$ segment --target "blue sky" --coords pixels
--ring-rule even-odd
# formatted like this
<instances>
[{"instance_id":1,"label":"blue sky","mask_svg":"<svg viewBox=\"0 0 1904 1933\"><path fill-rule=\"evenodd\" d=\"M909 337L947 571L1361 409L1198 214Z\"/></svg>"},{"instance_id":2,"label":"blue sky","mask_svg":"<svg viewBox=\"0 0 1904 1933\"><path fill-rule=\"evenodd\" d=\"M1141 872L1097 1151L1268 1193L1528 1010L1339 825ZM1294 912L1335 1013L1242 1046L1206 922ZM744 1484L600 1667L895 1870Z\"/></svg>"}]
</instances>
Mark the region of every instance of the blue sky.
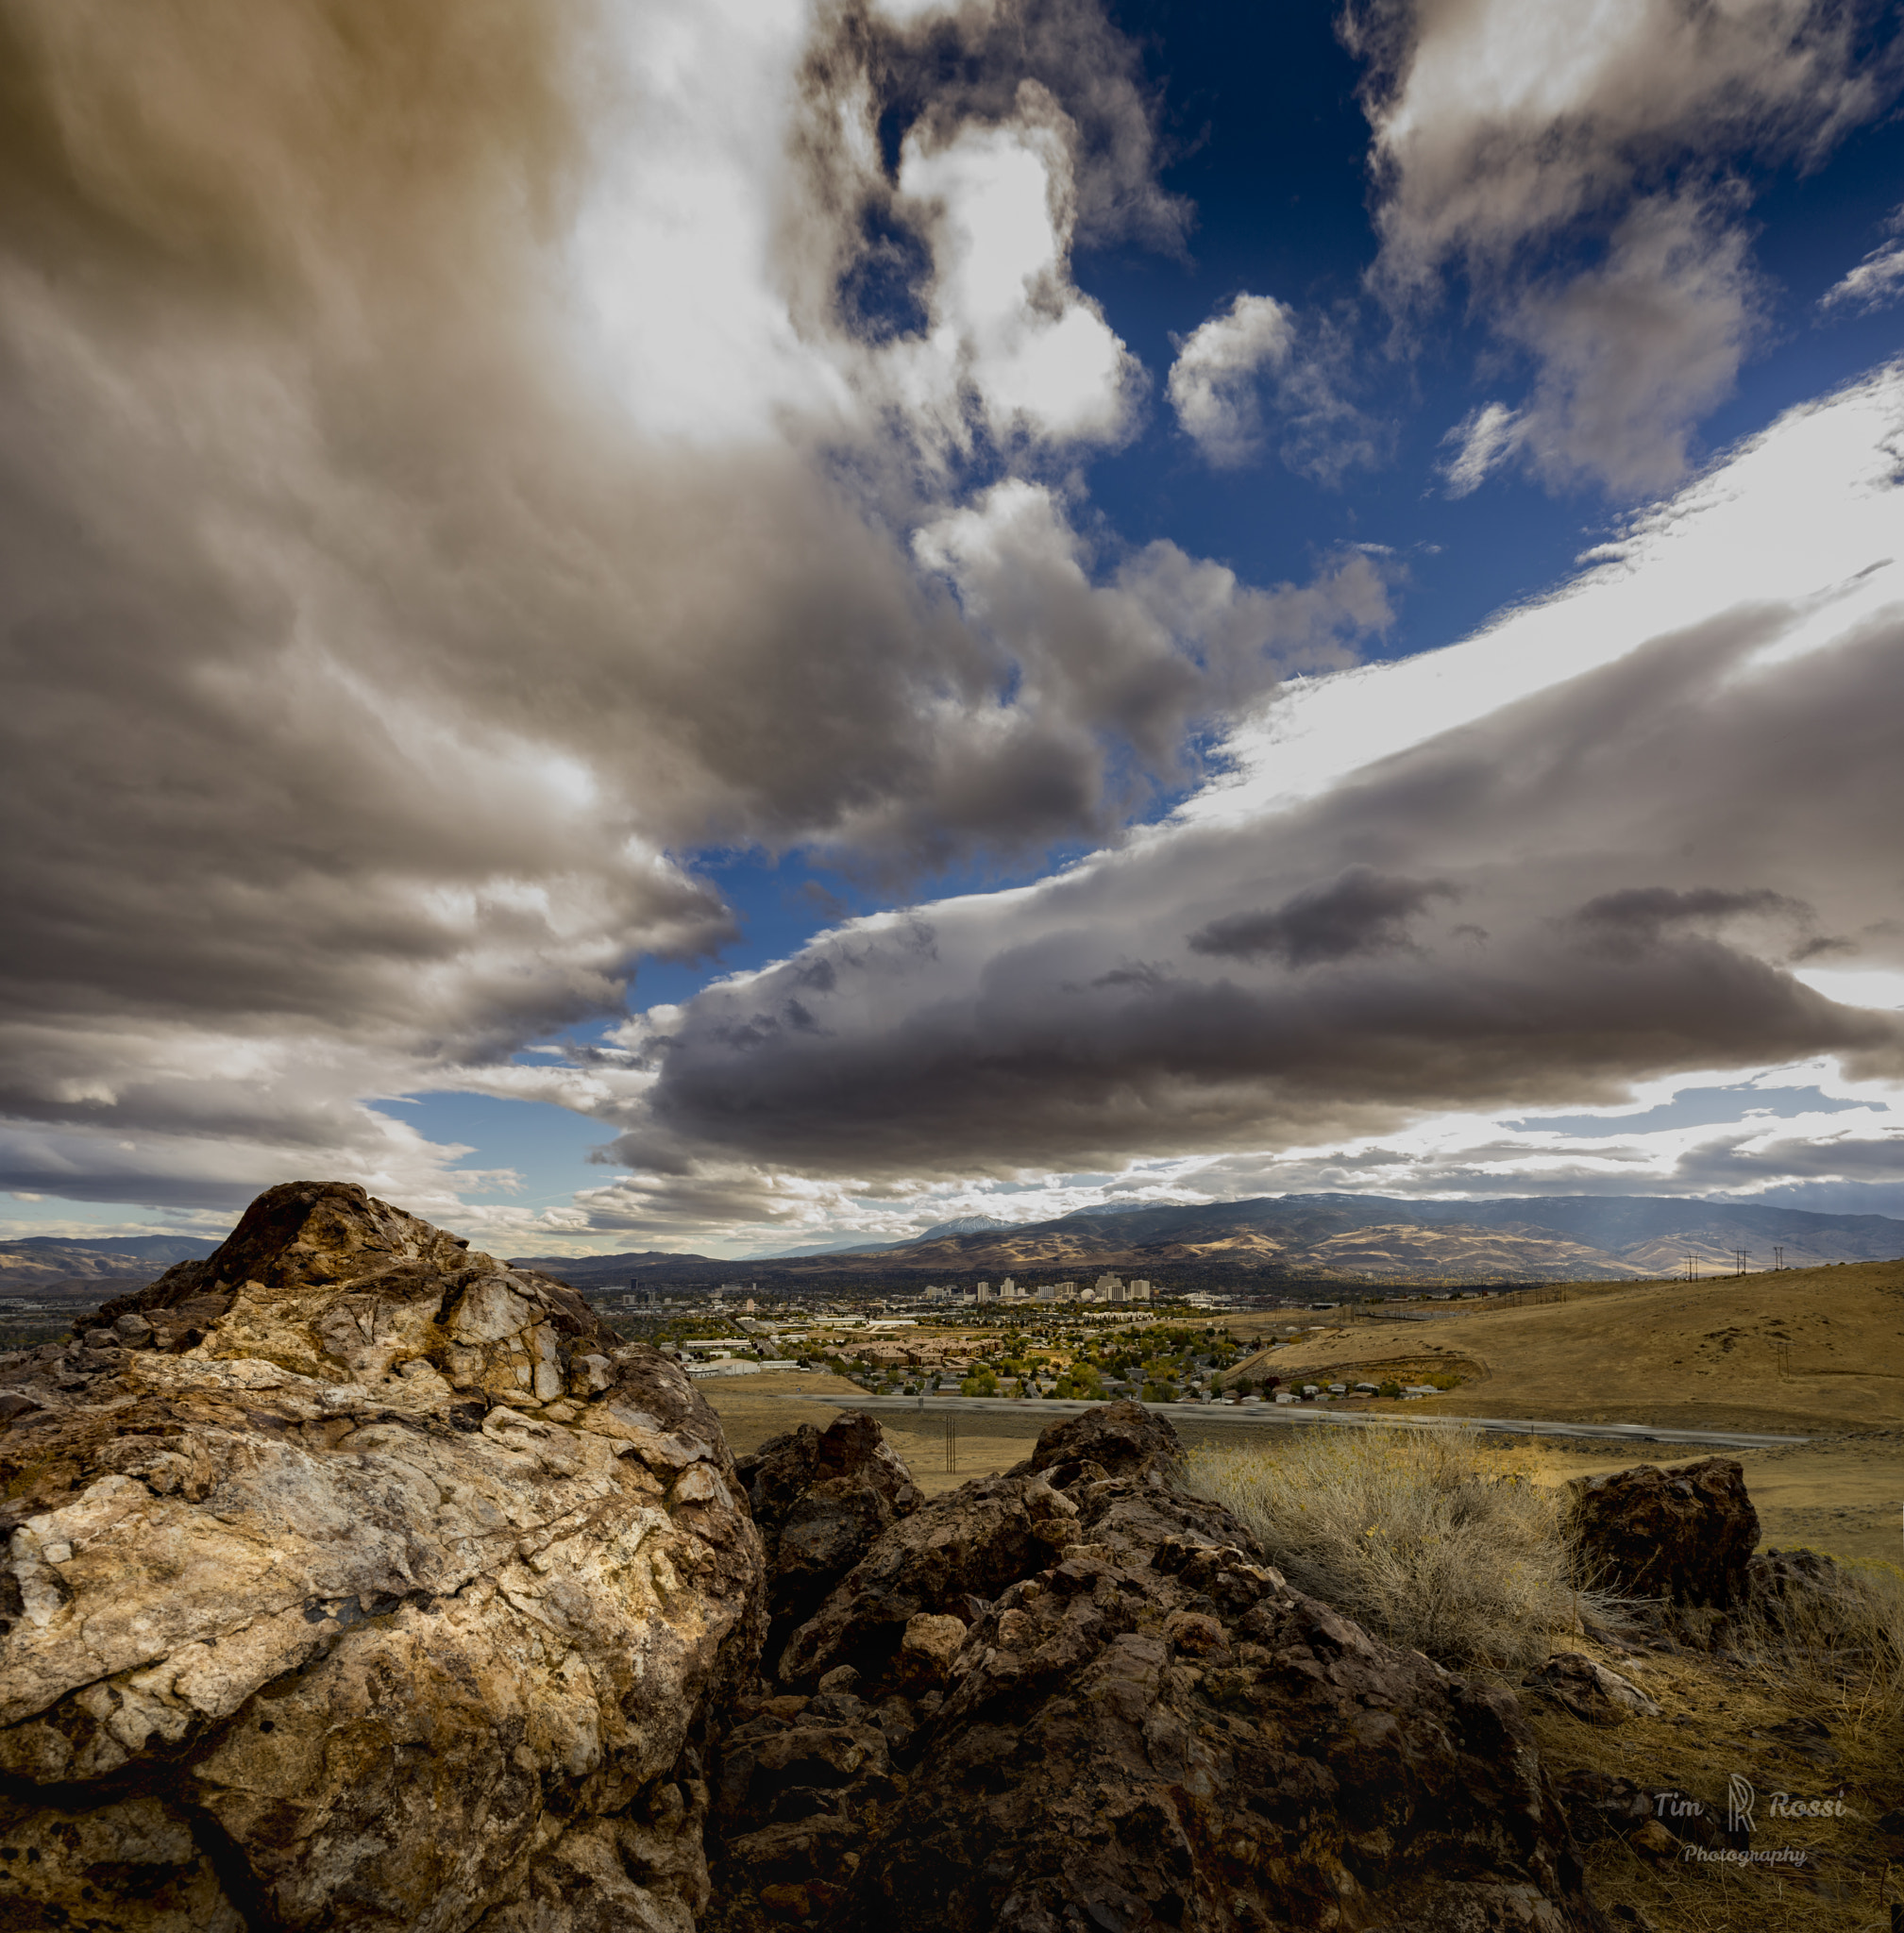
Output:
<instances>
[{"instance_id":1,"label":"blue sky","mask_svg":"<svg viewBox=\"0 0 1904 1933\"><path fill-rule=\"evenodd\" d=\"M0 313L19 513L8 624L39 647L17 710L20 841L1 1169L8 1231L217 1228L270 1180L335 1173L516 1252L653 1246L732 1253L901 1235L946 1217L1360 1185L1394 1192L1713 1191L1898 1213L1898 885L1869 829L1885 809L1895 376L1904 294L1904 125L1889 16L1763 0L1706 19L1657 0L1535 25L1503 0L1281 9L885 0L856 37L809 5L601 4L590 53L525 8L480 99L409 97L384 128L377 50L310 47L308 72L272 57L309 25L298 0L273 0L225 59L242 111L102 38L33 73L65 144L38 158L45 217L11 235ZM119 122L59 114L109 81L149 95ZM1562 755L1590 703L1606 735Z\"/></svg>"}]
</instances>

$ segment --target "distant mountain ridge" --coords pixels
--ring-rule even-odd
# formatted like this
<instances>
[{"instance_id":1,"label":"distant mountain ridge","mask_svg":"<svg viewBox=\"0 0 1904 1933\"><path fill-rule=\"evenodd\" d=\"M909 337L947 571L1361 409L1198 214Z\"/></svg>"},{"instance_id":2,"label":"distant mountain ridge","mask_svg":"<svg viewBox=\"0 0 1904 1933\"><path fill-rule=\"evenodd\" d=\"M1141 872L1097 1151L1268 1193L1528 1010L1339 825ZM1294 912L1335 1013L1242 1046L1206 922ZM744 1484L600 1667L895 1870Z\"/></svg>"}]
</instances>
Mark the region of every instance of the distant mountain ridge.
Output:
<instances>
[{"instance_id":1,"label":"distant mountain ridge","mask_svg":"<svg viewBox=\"0 0 1904 1933\"><path fill-rule=\"evenodd\" d=\"M143 1266L148 1274L156 1274L176 1262L207 1257L220 1245L216 1239L163 1235L86 1238L34 1236L0 1242L0 1287L17 1292L31 1284L80 1277L122 1277L139 1274Z\"/></svg>"},{"instance_id":2,"label":"distant mountain ridge","mask_svg":"<svg viewBox=\"0 0 1904 1933\"><path fill-rule=\"evenodd\" d=\"M1637 1279L1677 1273L1690 1254L1704 1273L1732 1269L1742 1248L1752 1269L1772 1267L1778 1247L1788 1268L1904 1256L1904 1220L1875 1215L1837 1215L1677 1197L1570 1196L1454 1202L1343 1194L1309 1194L1201 1204L1085 1209L1045 1221L958 1230L940 1227L899 1245L751 1259L749 1270L770 1279L1044 1274L1110 1268L1334 1280L1509 1280ZM644 1277L687 1282L733 1275L735 1262L648 1255L539 1258L533 1263L585 1287Z\"/></svg>"}]
</instances>

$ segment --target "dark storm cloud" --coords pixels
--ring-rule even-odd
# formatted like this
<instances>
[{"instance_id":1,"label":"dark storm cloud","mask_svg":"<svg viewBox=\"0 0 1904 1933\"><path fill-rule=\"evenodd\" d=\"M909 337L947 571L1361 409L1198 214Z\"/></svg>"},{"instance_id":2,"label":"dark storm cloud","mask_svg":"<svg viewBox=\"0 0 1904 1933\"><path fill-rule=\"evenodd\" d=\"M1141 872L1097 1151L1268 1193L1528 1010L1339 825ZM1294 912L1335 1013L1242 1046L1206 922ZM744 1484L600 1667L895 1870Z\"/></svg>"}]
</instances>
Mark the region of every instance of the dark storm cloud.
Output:
<instances>
[{"instance_id":1,"label":"dark storm cloud","mask_svg":"<svg viewBox=\"0 0 1904 1933\"><path fill-rule=\"evenodd\" d=\"M834 936L788 966L712 988L671 1017L649 1104L656 1128L710 1157L839 1175L943 1174L1108 1166L1161 1149L1272 1148L1384 1131L1424 1110L1614 1102L1647 1075L1833 1054L1866 1076L1904 1071L1904 1025L1895 1017L1835 1004L1784 971L1793 924L1809 907L1842 932L1897 895L1893 827L1904 803L1889 714L1869 698L1904 675L1904 620L1885 615L1799 659L1762 658L1806 614L1760 608L1658 640L1619 661L1364 769L1309 803L1247 825L1167 827L1033 889L934 906L929 957L870 924ZM809 1000L824 1042L768 1026L790 984L823 957L840 967L836 995ZM1269 910L1242 917L1217 910L1240 899ZM1583 931L1633 943L1584 946Z\"/></svg>"},{"instance_id":2,"label":"dark storm cloud","mask_svg":"<svg viewBox=\"0 0 1904 1933\"><path fill-rule=\"evenodd\" d=\"M1388 877L1366 867L1353 867L1337 879L1293 896L1277 908L1224 916L1191 935L1187 943L1193 953L1244 960L1271 958L1293 968L1344 960L1356 955L1394 950L1408 946L1407 922L1436 899L1458 898L1459 889L1447 882Z\"/></svg>"},{"instance_id":3,"label":"dark storm cloud","mask_svg":"<svg viewBox=\"0 0 1904 1933\"><path fill-rule=\"evenodd\" d=\"M1587 945L1622 957L1659 944L1669 933L1695 925L1711 926L1719 922L1749 916L1774 918L1799 928L1810 924L1812 910L1803 902L1765 888L1730 891L1708 887L1680 890L1656 886L1625 888L1594 897L1573 915L1571 922Z\"/></svg>"},{"instance_id":4,"label":"dark storm cloud","mask_svg":"<svg viewBox=\"0 0 1904 1933\"><path fill-rule=\"evenodd\" d=\"M967 576L920 567L907 532L958 510L929 458L937 418L907 419L884 367L844 330L829 281L808 314L800 276L851 264L865 196L820 194L864 127L841 121L853 75L871 76L928 140L1022 118L1081 228L1176 246L1184 211L1154 185L1155 141L1134 52L1091 6L1008 6L901 31L848 8L821 23L785 152L747 106L784 80L743 32L720 42L696 86L617 59L618 32L660 20L678 54L710 25L679 0L615 16L505 2L263 0L236 13L158 7L124 16L25 0L0 23L0 755L7 779L1 1114L43 1125L12 1172L77 1175L86 1164L51 1129L177 1133L187 1169L209 1161L195 1136L330 1149L334 1166L410 1160L355 1102L619 1008L635 954L705 958L735 931L718 892L670 857L702 842L818 847L872 875L1111 834L1154 779L1179 779L1183 731L1270 689L1286 653L1327 664L1387 608L1368 570L1263 594L1161 546L1105 584L1045 485L1041 546L967 555ZM675 339L750 327L745 297L811 327L812 360L730 426L655 429L648 415L702 380L715 400L760 377L782 339L746 337L713 379L617 338L577 241L599 197L704 152L737 171L717 208L754 195L772 272ZM693 295L612 202L605 214L649 302ZM791 993L775 1023L795 1034L826 1018ZM996 621L961 604L981 577Z\"/></svg>"}]
</instances>

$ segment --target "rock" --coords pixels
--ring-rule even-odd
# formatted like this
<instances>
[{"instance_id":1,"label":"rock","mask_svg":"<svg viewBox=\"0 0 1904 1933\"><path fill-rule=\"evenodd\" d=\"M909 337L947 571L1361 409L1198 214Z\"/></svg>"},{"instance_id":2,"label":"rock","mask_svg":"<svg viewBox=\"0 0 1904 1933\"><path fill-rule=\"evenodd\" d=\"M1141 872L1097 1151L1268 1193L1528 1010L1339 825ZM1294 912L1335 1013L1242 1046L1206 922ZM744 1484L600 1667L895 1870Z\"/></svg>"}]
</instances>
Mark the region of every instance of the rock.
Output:
<instances>
[{"instance_id":1,"label":"rock","mask_svg":"<svg viewBox=\"0 0 1904 1933\"><path fill-rule=\"evenodd\" d=\"M1626 1843L1643 1856L1660 1863L1679 1857L1680 1844L1660 1822L1650 1819L1626 1836Z\"/></svg>"},{"instance_id":2,"label":"rock","mask_svg":"<svg viewBox=\"0 0 1904 1933\"><path fill-rule=\"evenodd\" d=\"M943 1689L950 1681L953 1663L967 1639L969 1628L963 1620L952 1615L923 1612L908 1619L901 1638L894 1675L902 1689L916 1693L931 1689Z\"/></svg>"},{"instance_id":3,"label":"rock","mask_svg":"<svg viewBox=\"0 0 1904 1933\"><path fill-rule=\"evenodd\" d=\"M121 1346L128 1348L144 1348L154 1346L154 1333L151 1323L143 1316L133 1311L118 1316L111 1326Z\"/></svg>"},{"instance_id":4,"label":"rock","mask_svg":"<svg viewBox=\"0 0 1904 1933\"><path fill-rule=\"evenodd\" d=\"M1662 1715L1661 1707L1630 1680L1579 1653L1558 1653L1522 1682L1588 1723L1614 1725L1634 1715L1655 1718Z\"/></svg>"},{"instance_id":5,"label":"rock","mask_svg":"<svg viewBox=\"0 0 1904 1933\"><path fill-rule=\"evenodd\" d=\"M1079 1477L1122 1476L1136 1479L1172 1471L1181 1461L1182 1446L1169 1421L1131 1400L1120 1400L1052 1423L1040 1434L1029 1465L1032 1471L1044 1473L1056 1488L1067 1488Z\"/></svg>"},{"instance_id":6,"label":"rock","mask_svg":"<svg viewBox=\"0 0 1904 1933\"><path fill-rule=\"evenodd\" d=\"M1782 1551L1773 1549L1752 1556L1746 1568L1747 1591L1753 1607L1765 1621L1779 1629L1795 1632L1808 1625L1814 1627L1834 1622L1841 1608L1855 1614L1845 1581L1833 1557L1811 1550Z\"/></svg>"},{"instance_id":7,"label":"rock","mask_svg":"<svg viewBox=\"0 0 1904 1933\"><path fill-rule=\"evenodd\" d=\"M1743 1602L1747 1588L1747 1566L1760 1537L1759 1521L1746 1491L1742 1466L1734 1459L1710 1457L1665 1469L1650 1466L1572 1481L1565 1529L1581 1586L1637 1598L1664 1599L1677 1605L1729 1608Z\"/></svg>"},{"instance_id":8,"label":"rock","mask_svg":"<svg viewBox=\"0 0 1904 1933\"><path fill-rule=\"evenodd\" d=\"M1015 1580L1036 1572L1073 1536L1078 1508L1038 1476L982 1479L932 1501L885 1532L808 1622L793 1633L779 1659L779 1679L792 1689L811 1688L839 1664L852 1664L870 1684L885 1676L911 1620L922 1612L948 1612L969 1596L984 1604Z\"/></svg>"},{"instance_id":9,"label":"rock","mask_svg":"<svg viewBox=\"0 0 1904 1933\"><path fill-rule=\"evenodd\" d=\"M762 1555L716 1420L682 1372L649 1349L622 1347L568 1288L503 1265L351 1186L293 1183L261 1195L220 1250L101 1312L124 1341L144 1321L153 1346L99 1351L70 1345L0 1358L0 1464L8 1547L0 1580L0 1840L27 1853L0 1868L0 1925L110 1925L121 1933L241 1927L593 1933L625 1925L688 1933L706 1892L702 1758L715 1718L754 1667L762 1623Z\"/></svg>"},{"instance_id":10,"label":"rock","mask_svg":"<svg viewBox=\"0 0 1904 1933\"><path fill-rule=\"evenodd\" d=\"M1650 1824L1683 1844L1717 1848L1727 1841L1707 1804L1674 1789L1643 1788L1629 1779L1581 1767L1559 1774L1555 1784L1576 1841L1589 1846L1616 1837L1628 1839Z\"/></svg>"},{"instance_id":11,"label":"rock","mask_svg":"<svg viewBox=\"0 0 1904 1933\"><path fill-rule=\"evenodd\" d=\"M1608 1933L1588 1892L1561 1805L1511 1692L1382 1644L1326 1606L1293 1591L1233 1517L1171 1487L1181 1447L1162 1419L1094 1410L1048 1433L1026 1466L934 1499L887 1528L786 1644L778 1677L803 1689L851 1663L870 1723L826 1721L815 1697L790 1725L777 1715L791 1698L763 1701L724 1744L712 1824L715 1893L703 1933L765 1933L801 1905L835 1933L1070 1933L1070 1928L1351 1928L1406 1933L1474 1928Z\"/></svg>"},{"instance_id":12,"label":"rock","mask_svg":"<svg viewBox=\"0 0 1904 1933\"><path fill-rule=\"evenodd\" d=\"M863 1412L847 1412L821 1430L810 1422L767 1443L736 1466L767 1555L769 1626L766 1656L775 1659L792 1629L811 1616L835 1584L856 1563L882 1530L917 1508L921 1499L904 1464L885 1442L876 1419Z\"/></svg>"}]
</instances>

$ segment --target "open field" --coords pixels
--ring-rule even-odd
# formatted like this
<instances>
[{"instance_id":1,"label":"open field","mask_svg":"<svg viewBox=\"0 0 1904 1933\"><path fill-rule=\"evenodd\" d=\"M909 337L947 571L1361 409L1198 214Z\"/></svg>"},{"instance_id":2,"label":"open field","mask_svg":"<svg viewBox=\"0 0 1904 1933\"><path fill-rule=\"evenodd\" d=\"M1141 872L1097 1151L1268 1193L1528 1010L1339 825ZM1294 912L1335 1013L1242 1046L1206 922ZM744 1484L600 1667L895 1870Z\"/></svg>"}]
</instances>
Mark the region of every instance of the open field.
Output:
<instances>
[{"instance_id":1,"label":"open field","mask_svg":"<svg viewBox=\"0 0 1904 1933\"><path fill-rule=\"evenodd\" d=\"M1803 1446L1724 1451L1743 1463L1768 1547L1811 1546L1844 1558L1904 1558L1904 1262L1845 1265L1667 1286L1582 1285L1563 1300L1519 1306L1467 1304L1433 1323L1348 1322L1273 1351L1274 1373L1320 1380L1448 1370L1463 1377L1459 1388L1406 1406L1410 1419L1466 1414L1811 1436ZM929 1494L1022 1458L1048 1418L990 1407L964 1412L955 1398L922 1413L880 1411L882 1423ZM852 1384L823 1373L795 1372L701 1383L740 1454L807 1418L823 1423L832 1414L820 1405L774 1401L773 1390L834 1395L848 1407L862 1398ZM1542 1438L1526 1446L1544 1481L1556 1482L1647 1461L1683 1461L1705 1453L1694 1447ZM1198 1420L1194 1406L1172 1409L1172 1420L1190 1442L1235 1443L1233 1430ZM959 1471L944 1471L944 1418L959 1415ZM1287 1333L1287 1322L1249 1318L1231 1320L1233 1333Z\"/></svg>"}]
</instances>

